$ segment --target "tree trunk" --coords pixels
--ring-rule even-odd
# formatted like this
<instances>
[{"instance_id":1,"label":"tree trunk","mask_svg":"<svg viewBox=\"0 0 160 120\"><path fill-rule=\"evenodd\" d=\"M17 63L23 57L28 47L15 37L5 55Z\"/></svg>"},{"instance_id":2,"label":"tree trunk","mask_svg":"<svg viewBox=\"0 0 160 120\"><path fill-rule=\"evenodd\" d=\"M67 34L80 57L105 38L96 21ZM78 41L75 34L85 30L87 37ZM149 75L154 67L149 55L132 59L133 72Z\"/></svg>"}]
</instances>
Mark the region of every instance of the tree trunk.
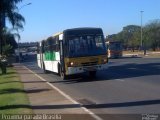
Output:
<instances>
[{"instance_id":1,"label":"tree trunk","mask_svg":"<svg viewBox=\"0 0 160 120\"><path fill-rule=\"evenodd\" d=\"M3 38L3 28L5 28L5 13L3 13L3 10L0 14L0 53L2 56L2 52Z\"/></svg>"}]
</instances>

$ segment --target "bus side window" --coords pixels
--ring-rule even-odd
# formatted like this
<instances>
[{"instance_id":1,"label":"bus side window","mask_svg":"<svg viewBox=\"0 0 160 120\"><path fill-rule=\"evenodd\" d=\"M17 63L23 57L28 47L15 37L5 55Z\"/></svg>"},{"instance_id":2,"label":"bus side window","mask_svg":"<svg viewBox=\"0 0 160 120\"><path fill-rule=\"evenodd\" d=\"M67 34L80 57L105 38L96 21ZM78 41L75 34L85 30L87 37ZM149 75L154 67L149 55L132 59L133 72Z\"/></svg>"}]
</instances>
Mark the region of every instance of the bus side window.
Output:
<instances>
[{"instance_id":1,"label":"bus side window","mask_svg":"<svg viewBox=\"0 0 160 120\"><path fill-rule=\"evenodd\" d=\"M45 41L44 43L44 52L48 51L47 50L47 45Z\"/></svg>"},{"instance_id":2,"label":"bus side window","mask_svg":"<svg viewBox=\"0 0 160 120\"><path fill-rule=\"evenodd\" d=\"M56 45L55 43L57 53L59 50L59 35L56 39L56 43L55 41Z\"/></svg>"},{"instance_id":3,"label":"bus side window","mask_svg":"<svg viewBox=\"0 0 160 120\"><path fill-rule=\"evenodd\" d=\"M41 45L37 44L37 52L39 55L40 51L40 46Z\"/></svg>"},{"instance_id":4,"label":"bus side window","mask_svg":"<svg viewBox=\"0 0 160 120\"><path fill-rule=\"evenodd\" d=\"M96 46L96 47L101 48L103 48L102 37L103 36L95 36Z\"/></svg>"}]
</instances>

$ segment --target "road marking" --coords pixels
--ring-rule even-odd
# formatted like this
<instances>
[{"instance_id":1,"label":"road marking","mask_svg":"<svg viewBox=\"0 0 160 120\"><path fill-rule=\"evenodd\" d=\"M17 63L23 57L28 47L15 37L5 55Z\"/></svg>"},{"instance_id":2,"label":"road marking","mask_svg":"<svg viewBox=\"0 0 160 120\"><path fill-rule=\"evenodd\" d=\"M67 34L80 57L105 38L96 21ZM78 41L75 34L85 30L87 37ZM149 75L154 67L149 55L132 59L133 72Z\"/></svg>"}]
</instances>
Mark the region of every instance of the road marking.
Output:
<instances>
[{"instance_id":1,"label":"road marking","mask_svg":"<svg viewBox=\"0 0 160 120\"><path fill-rule=\"evenodd\" d=\"M124 82L126 80L120 79L116 79L114 80Z\"/></svg>"},{"instance_id":2,"label":"road marking","mask_svg":"<svg viewBox=\"0 0 160 120\"><path fill-rule=\"evenodd\" d=\"M24 67L36 76L43 81L45 81L48 85L54 89L66 98L75 104L77 104L81 105L81 104L73 99L68 95L62 91L58 88L54 86L54 85L50 83L46 80L31 70L25 66ZM87 108L80 106L81 110L82 109L89 114L94 118L97 120L104 120L98 116L94 113L87 109Z\"/></svg>"}]
</instances>

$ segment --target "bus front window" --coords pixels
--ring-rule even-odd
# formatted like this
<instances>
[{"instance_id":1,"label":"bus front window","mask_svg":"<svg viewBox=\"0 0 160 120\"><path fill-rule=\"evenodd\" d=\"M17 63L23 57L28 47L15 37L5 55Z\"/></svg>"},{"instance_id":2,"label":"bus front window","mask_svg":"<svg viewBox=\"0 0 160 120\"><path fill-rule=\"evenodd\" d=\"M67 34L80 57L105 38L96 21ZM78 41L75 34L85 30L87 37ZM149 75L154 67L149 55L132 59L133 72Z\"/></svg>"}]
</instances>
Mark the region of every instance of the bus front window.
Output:
<instances>
[{"instance_id":1,"label":"bus front window","mask_svg":"<svg viewBox=\"0 0 160 120\"><path fill-rule=\"evenodd\" d=\"M110 50L121 50L122 48L121 43L111 43L110 46Z\"/></svg>"},{"instance_id":2,"label":"bus front window","mask_svg":"<svg viewBox=\"0 0 160 120\"><path fill-rule=\"evenodd\" d=\"M68 45L69 53L69 57L76 57L91 56L102 54L105 54L106 51L104 50L106 49L105 46L103 36L97 36L99 35L95 36L91 35L86 35L84 36L70 36L68 39Z\"/></svg>"}]
</instances>

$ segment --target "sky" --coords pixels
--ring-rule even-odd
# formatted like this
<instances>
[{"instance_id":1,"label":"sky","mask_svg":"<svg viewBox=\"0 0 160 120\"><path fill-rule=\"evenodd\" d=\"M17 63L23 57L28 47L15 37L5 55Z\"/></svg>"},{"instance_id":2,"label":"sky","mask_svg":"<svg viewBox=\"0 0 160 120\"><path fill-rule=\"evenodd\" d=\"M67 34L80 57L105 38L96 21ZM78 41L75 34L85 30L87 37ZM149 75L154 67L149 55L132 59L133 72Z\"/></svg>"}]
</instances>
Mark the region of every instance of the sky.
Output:
<instances>
[{"instance_id":1,"label":"sky","mask_svg":"<svg viewBox=\"0 0 160 120\"><path fill-rule=\"evenodd\" d=\"M19 32L21 36L20 42L34 42L43 40L56 33L70 28L85 27L98 27L102 28L105 36L108 35L115 34L121 31L125 26L130 25L141 25L141 12L139 11L144 11L142 19L144 25L155 19L160 19L160 0L23 0L23 2L18 5L20 14L22 14L25 18L26 22L24 26L24 30ZM25 6L28 3L33 3L30 5Z\"/></svg>"}]
</instances>

